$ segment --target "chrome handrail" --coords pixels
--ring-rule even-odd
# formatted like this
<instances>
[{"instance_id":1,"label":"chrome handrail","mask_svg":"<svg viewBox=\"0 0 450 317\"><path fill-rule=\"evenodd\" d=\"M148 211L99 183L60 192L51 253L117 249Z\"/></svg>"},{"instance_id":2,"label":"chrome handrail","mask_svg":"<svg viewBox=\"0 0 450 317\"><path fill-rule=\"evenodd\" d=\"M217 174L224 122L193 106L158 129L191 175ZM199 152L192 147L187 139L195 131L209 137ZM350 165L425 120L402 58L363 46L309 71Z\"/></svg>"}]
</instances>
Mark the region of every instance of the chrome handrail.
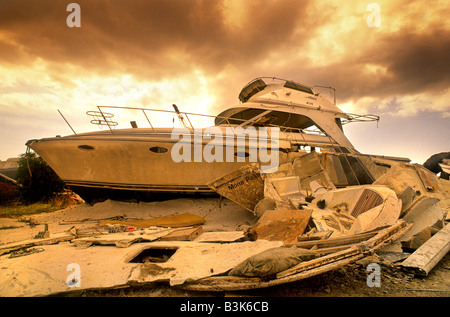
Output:
<instances>
[{"instance_id":1,"label":"chrome handrail","mask_svg":"<svg viewBox=\"0 0 450 317\"><path fill-rule=\"evenodd\" d=\"M158 134L149 117L146 112L156 112L172 114L179 116L184 116L189 123L193 131L194 128L188 116L196 116L210 118L214 120L218 118L224 120L221 122L226 122L226 125L231 128L237 128L241 124L231 124L228 117L194 113L187 112L156 109L152 109L140 107L110 106L97 106L98 111L88 111L87 114L98 118L90 121L93 124L102 125L107 125L111 132L114 133L114 128L119 124L111 119L115 116L115 115L102 109L113 109L136 110L142 111L154 134ZM312 130L286 126L282 126L271 124L266 124L265 127L278 127L281 132L292 133L297 133L301 135L319 135L332 138L319 130L312 131ZM248 119L232 118L233 122L249 122L249 125L253 124ZM331 139L329 143L339 145L336 141ZM307 146L310 143L302 136Z\"/></svg>"},{"instance_id":2,"label":"chrome handrail","mask_svg":"<svg viewBox=\"0 0 450 317\"><path fill-rule=\"evenodd\" d=\"M190 124L193 129L193 126L188 116L196 116L205 117L213 119L217 118L222 119L230 128L237 127L229 122L229 117L211 115L179 111L179 112L174 111L170 110L154 109L139 107L108 106L97 106L104 119L102 125L108 125L110 129L112 133L113 131L111 127L116 126L117 126L116 122L109 119L113 116L111 113L102 111L102 108L109 109L139 110L143 112L147 121L155 134L156 132L146 112L148 111L155 112L159 112L180 115L184 115ZM280 126L271 124L267 124L267 126L272 127L279 127L281 131L285 131L290 130L291 132L296 131L299 133L304 133L304 129L296 128L298 127ZM232 117L233 121L238 121L243 123L249 120L245 119L233 118ZM91 123L98 124L97 123L92 120ZM111 126L107 124L110 123Z\"/></svg>"}]
</instances>

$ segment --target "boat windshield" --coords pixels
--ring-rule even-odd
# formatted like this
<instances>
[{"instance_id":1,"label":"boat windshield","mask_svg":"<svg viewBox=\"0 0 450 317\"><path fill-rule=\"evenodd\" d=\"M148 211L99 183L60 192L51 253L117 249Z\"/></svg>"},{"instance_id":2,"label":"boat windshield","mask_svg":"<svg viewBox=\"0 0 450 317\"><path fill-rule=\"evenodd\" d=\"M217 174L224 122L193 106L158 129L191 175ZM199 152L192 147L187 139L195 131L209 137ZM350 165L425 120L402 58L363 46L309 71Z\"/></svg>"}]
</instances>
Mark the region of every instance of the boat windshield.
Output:
<instances>
[{"instance_id":1,"label":"boat windshield","mask_svg":"<svg viewBox=\"0 0 450 317\"><path fill-rule=\"evenodd\" d=\"M259 78L254 80L245 86L241 91L239 95L239 99L242 103L247 101L254 95L260 91L261 91L268 85L261 79Z\"/></svg>"},{"instance_id":2,"label":"boat windshield","mask_svg":"<svg viewBox=\"0 0 450 317\"><path fill-rule=\"evenodd\" d=\"M215 125L223 125L256 126L264 127L275 126L280 127L282 131L305 129L315 126L315 123L309 118L303 115L286 112L252 108L243 108L238 110L233 114L228 115L222 114L217 117L215 121Z\"/></svg>"},{"instance_id":3,"label":"boat windshield","mask_svg":"<svg viewBox=\"0 0 450 317\"><path fill-rule=\"evenodd\" d=\"M239 95L239 100L244 103L248 101L252 96L261 91L265 89L268 85L263 78L256 78L246 85L244 87L241 91ZM263 77L274 83L280 84L284 87L304 92L310 94L314 94L313 90L309 87L296 82L278 78L274 77L273 78L269 78Z\"/></svg>"},{"instance_id":4,"label":"boat windshield","mask_svg":"<svg viewBox=\"0 0 450 317\"><path fill-rule=\"evenodd\" d=\"M313 94L315 94L314 93L311 88L308 87L292 81L286 81L286 84L285 82L284 87L293 89L301 91L306 93Z\"/></svg>"}]
</instances>

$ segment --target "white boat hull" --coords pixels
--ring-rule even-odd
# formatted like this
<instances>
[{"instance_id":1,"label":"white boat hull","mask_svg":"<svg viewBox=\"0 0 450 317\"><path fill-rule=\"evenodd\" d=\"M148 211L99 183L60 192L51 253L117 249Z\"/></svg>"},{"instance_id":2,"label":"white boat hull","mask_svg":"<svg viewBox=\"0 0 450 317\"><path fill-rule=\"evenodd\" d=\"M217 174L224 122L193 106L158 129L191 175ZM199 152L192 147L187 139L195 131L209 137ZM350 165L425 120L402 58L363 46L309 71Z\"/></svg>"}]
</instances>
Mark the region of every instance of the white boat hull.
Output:
<instances>
[{"instance_id":1,"label":"white boat hull","mask_svg":"<svg viewBox=\"0 0 450 317\"><path fill-rule=\"evenodd\" d=\"M206 184L222 176L247 164L250 158L246 157L244 162L235 161L231 162L207 162L203 160L199 162L175 162L171 156L172 148L178 140L172 140L167 137L149 135L145 136L125 138L119 135L99 136L95 138L92 136L56 138L29 141L28 145L39 154L67 185L72 186L91 187L111 189L151 191L211 192ZM194 154L194 145L190 144L191 149ZM238 148L234 147L230 151L236 152ZM164 150L158 152L158 148ZM226 153L226 148L222 151Z\"/></svg>"}]
</instances>

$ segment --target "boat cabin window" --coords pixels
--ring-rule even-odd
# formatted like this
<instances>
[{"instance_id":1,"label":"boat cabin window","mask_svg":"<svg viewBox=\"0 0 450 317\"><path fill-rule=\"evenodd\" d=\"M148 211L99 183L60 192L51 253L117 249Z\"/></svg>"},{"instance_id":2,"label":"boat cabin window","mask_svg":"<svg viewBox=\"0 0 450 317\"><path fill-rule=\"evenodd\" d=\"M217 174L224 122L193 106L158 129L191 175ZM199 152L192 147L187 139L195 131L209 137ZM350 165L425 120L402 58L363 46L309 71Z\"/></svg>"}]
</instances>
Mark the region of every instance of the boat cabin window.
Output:
<instances>
[{"instance_id":1,"label":"boat cabin window","mask_svg":"<svg viewBox=\"0 0 450 317\"><path fill-rule=\"evenodd\" d=\"M149 247L141 251L132 258L128 263L161 263L166 262L174 255L178 248L176 247Z\"/></svg>"},{"instance_id":2,"label":"boat cabin window","mask_svg":"<svg viewBox=\"0 0 450 317\"><path fill-rule=\"evenodd\" d=\"M261 91L268 85L261 79L256 79L247 85L243 88L239 95L239 99L242 103L247 101L254 95L260 91Z\"/></svg>"},{"instance_id":3,"label":"boat cabin window","mask_svg":"<svg viewBox=\"0 0 450 317\"><path fill-rule=\"evenodd\" d=\"M94 150L94 147L89 145L80 145L79 144L78 149L88 151Z\"/></svg>"},{"instance_id":4,"label":"boat cabin window","mask_svg":"<svg viewBox=\"0 0 450 317\"><path fill-rule=\"evenodd\" d=\"M236 152L235 151L234 156L241 158L246 158L250 156L251 155L247 152Z\"/></svg>"},{"instance_id":5,"label":"boat cabin window","mask_svg":"<svg viewBox=\"0 0 450 317\"><path fill-rule=\"evenodd\" d=\"M154 153L164 153L168 152L168 149L164 147L156 146L149 148L150 151Z\"/></svg>"},{"instance_id":6,"label":"boat cabin window","mask_svg":"<svg viewBox=\"0 0 450 317\"><path fill-rule=\"evenodd\" d=\"M304 129L312 127L315 127L315 123L308 117L302 115L286 112L276 111L272 111L263 116L259 116L267 110L262 109L258 109L250 108L236 113L228 118L228 123L234 125L240 125L246 122L244 126L266 127L273 126L280 126L283 131L293 131L297 129ZM256 120L252 119L256 117L258 118Z\"/></svg>"},{"instance_id":7,"label":"boat cabin window","mask_svg":"<svg viewBox=\"0 0 450 317\"><path fill-rule=\"evenodd\" d=\"M314 94L311 88L307 87L297 83L291 81L287 81L284 85L284 87L293 89L301 91L306 93L313 94Z\"/></svg>"}]
</instances>

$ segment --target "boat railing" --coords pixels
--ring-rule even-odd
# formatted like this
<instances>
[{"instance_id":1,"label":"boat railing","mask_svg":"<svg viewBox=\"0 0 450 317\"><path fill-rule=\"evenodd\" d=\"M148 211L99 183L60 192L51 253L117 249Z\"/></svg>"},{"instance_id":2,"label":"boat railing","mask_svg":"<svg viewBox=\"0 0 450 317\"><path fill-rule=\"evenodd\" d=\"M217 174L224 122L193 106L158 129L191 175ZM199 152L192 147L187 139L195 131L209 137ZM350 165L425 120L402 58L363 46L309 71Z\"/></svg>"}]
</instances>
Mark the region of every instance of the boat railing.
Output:
<instances>
[{"instance_id":1,"label":"boat railing","mask_svg":"<svg viewBox=\"0 0 450 317\"><path fill-rule=\"evenodd\" d=\"M243 127L244 129L255 124L253 120L203 114L184 112L180 111L176 105L174 105L174 111L158 109L152 109L140 107L103 106L97 106L98 111L87 111L86 114L92 117L91 123L102 127L107 126L113 135L115 132L115 128L120 124L114 120L115 116L112 112L115 110L132 110L141 112L150 128L147 127L146 133L157 135L167 134L167 131L157 130L151 120L151 113L158 113L169 114L177 116L182 127L189 129L191 131L195 130L193 123L192 117L210 118L213 122L217 119L222 119L220 126L230 127L234 133L236 128ZM298 142L305 146L315 147L322 143L310 139L306 136L320 136L327 139L326 144L334 146L339 144L330 136L318 129L313 129L309 128L303 129L296 127L282 126L271 124L264 124L263 127L278 127L280 132L288 133L287 138L294 142ZM267 136L270 140L272 138L270 129L267 129ZM132 127L137 128L136 121L130 121ZM260 127L259 125L254 127Z\"/></svg>"},{"instance_id":2,"label":"boat railing","mask_svg":"<svg viewBox=\"0 0 450 317\"><path fill-rule=\"evenodd\" d=\"M92 117L91 123L100 126L107 126L112 133L114 133L115 129L119 124L117 121L114 121L114 114L110 111L115 109L132 110L140 111L151 129L149 133L158 134L158 132L150 119L150 113L163 113L177 116L181 125L186 128L190 129L194 129L191 118L197 116L197 117L210 118L213 122L216 118L221 119L222 124L231 128L250 126L255 123L249 119L232 118L232 124L229 117L219 116L186 112L179 111L177 106L173 104L174 111L169 110L142 108L144 107L132 107L110 106L97 106L98 111L87 111L86 114ZM278 127L281 132L302 133L311 134L324 135L321 131L317 130L303 129L296 127L282 126L270 124L266 124L265 127ZM110 109L112 110L105 111L105 109Z\"/></svg>"},{"instance_id":3,"label":"boat railing","mask_svg":"<svg viewBox=\"0 0 450 317\"><path fill-rule=\"evenodd\" d=\"M342 121L342 125L349 124L347 123L362 122L377 122L377 124L380 120L380 116L372 114L365 114L361 115L359 114L347 113L347 118L343 118Z\"/></svg>"}]
</instances>

